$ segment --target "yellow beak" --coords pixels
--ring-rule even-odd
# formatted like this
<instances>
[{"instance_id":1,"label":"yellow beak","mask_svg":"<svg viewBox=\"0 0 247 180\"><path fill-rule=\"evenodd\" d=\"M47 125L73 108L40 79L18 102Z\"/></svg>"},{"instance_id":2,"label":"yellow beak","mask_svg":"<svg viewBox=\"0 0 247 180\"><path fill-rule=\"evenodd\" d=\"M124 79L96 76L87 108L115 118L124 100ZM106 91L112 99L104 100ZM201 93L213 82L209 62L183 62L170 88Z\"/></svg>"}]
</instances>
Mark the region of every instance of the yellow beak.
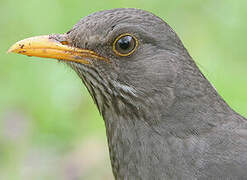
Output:
<instances>
[{"instance_id":1,"label":"yellow beak","mask_svg":"<svg viewBox=\"0 0 247 180\"><path fill-rule=\"evenodd\" d=\"M60 42L52 38L48 35L44 35L46 36L38 36L29 38L19 41L13 45L12 45L8 51L8 53L12 52L29 56L33 56L47 58L51 58L61 60L70 61L85 64L91 64L87 59L86 61L87 58L101 60L108 62L108 59L104 58L105 57L100 56L93 51L85 49L77 48L67 45L70 44L66 41Z\"/></svg>"}]
</instances>

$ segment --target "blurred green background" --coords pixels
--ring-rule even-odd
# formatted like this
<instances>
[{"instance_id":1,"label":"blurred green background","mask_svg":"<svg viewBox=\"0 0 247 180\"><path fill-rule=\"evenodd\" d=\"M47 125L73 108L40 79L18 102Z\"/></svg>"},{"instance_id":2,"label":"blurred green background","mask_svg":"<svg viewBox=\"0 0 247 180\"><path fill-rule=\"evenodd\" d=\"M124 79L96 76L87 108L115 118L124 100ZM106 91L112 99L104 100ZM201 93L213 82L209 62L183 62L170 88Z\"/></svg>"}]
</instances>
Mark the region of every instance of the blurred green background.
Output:
<instances>
[{"instance_id":1,"label":"blurred green background","mask_svg":"<svg viewBox=\"0 0 247 180\"><path fill-rule=\"evenodd\" d=\"M32 36L66 32L81 18L96 11L120 7L135 7L151 11L168 22L179 35L188 50L203 72L233 109L247 117L247 95L246 72L247 62L246 38L247 26L246 22L247 16L247 0L241 0L185 0L126 0L92 1L78 0L71 1L65 0L44 0L40 1L28 0L23 1L11 0L0 0L0 179L8 180L31 179L59 179L63 180L72 179L112 179L112 176L105 133L104 123L86 89L73 71L64 65L53 60L29 57L13 54L6 54L7 49L18 40Z\"/></svg>"}]
</instances>

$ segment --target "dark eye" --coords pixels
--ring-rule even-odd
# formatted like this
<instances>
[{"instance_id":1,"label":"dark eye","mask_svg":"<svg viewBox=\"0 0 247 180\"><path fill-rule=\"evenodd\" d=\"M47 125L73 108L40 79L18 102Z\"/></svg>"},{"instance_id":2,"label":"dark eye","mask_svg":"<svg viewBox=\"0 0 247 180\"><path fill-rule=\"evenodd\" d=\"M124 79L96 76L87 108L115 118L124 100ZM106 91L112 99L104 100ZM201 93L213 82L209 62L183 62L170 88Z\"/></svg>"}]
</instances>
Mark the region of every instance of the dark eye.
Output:
<instances>
[{"instance_id":1,"label":"dark eye","mask_svg":"<svg viewBox=\"0 0 247 180\"><path fill-rule=\"evenodd\" d=\"M128 56L132 54L136 49L138 44L138 42L136 38L130 34L123 34L121 35L115 39L114 43L113 44L113 50L117 55L122 56Z\"/></svg>"}]
</instances>

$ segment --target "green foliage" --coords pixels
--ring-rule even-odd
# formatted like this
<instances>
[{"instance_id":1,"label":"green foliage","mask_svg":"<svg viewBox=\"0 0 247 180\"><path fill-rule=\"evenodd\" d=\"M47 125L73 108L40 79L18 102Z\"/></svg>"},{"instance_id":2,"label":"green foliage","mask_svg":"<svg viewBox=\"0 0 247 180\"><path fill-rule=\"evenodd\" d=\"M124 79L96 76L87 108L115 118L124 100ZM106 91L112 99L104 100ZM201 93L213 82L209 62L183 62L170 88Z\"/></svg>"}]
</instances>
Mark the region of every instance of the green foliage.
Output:
<instances>
[{"instance_id":1,"label":"green foliage","mask_svg":"<svg viewBox=\"0 0 247 180\"><path fill-rule=\"evenodd\" d=\"M0 0L0 7L0 179L112 179L107 149L104 124L86 89L74 72L64 65L53 60L10 54L6 54L7 49L16 41L32 36L55 33L62 33L68 31L80 18L96 11L120 7L134 7L148 10L161 17L170 24L179 35L192 56L204 73L231 107L241 114L247 116L247 88L246 79L247 75L246 46L246 35L247 1L241 0L237 1L227 0L189 0L185 1L177 0L172 1L166 0L125 0L93 1L73 0L75 1L57 0L52 1L48 0L37 1L31 0L22 1L10 0Z\"/></svg>"}]
</instances>

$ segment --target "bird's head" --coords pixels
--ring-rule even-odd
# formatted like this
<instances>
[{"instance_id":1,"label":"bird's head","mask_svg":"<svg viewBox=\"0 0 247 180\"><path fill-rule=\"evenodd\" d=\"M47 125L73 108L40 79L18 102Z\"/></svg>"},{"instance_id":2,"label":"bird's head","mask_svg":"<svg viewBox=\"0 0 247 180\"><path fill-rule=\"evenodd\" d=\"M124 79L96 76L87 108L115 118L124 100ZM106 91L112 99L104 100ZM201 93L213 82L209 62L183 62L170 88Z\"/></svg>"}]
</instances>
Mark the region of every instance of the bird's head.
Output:
<instances>
[{"instance_id":1,"label":"bird's head","mask_svg":"<svg viewBox=\"0 0 247 180\"><path fill-rule=\"evenodd\" d=\"M126 96L126 99L131 99L142 96L144 98L156 92L164 92L173 86L182 63L184 59L188 57L188 53L174 31L160 18L148 12L142 10L126 8L128 9L117 9L98 12L81 19L71 30L64 34L56 34L45 36L39 36L26 39L18 42L11 47L8 51L26 55L58 59L70 65L77 73L87 87L100 109L105 102L111 101L113 97L122 97Z\"/></svg>"}]
</instances>

